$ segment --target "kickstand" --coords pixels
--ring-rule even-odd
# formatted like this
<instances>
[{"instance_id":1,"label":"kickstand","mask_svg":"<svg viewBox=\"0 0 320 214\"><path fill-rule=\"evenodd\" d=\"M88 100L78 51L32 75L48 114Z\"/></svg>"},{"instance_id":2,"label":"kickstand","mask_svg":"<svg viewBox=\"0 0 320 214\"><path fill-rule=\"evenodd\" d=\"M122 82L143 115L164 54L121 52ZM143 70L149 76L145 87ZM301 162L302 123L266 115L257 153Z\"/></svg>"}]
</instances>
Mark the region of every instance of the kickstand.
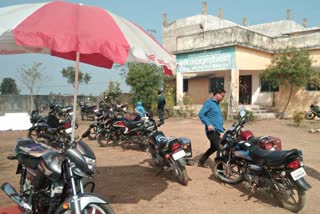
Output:
<instances>
[{"instance_id":1,"label":"kickstand","mask_svg":"<svg viewBox=\"0 0 320 214\"><path fill-rule=\"evenodd\" d=\"M256 191L257 189L257 185L256 184L252 184L250 193L248 197L248 200L250 200L253 195Z\"/></svg>"}]
</instances>

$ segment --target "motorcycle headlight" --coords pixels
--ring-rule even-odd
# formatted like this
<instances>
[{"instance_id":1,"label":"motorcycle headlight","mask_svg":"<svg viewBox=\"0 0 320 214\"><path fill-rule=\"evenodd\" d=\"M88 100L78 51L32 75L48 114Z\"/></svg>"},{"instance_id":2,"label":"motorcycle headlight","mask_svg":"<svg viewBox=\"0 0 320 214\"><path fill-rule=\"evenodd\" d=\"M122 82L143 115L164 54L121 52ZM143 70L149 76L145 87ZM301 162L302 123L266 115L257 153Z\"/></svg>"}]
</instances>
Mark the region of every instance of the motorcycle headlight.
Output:
<instances>
[{"instance_id":1,"label":"motorcycle headlight","mask_svg":"<svg viewBox=\"0 0 320 214\"><path fill-rule=\"evenodd\" d=\"M85 158L87 165L88 163L88 168L94 173L96 170L96 160L94 159L89 158L85 156L83 157Z\"/></svg>"}]
</instances>

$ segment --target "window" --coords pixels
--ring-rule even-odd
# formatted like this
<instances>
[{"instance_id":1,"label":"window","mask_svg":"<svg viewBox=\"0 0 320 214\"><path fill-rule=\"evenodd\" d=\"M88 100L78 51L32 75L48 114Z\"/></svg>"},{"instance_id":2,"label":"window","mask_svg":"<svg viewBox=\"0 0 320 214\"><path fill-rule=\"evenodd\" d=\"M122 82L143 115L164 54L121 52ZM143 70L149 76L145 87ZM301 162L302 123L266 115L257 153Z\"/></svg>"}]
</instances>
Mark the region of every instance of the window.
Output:
<instances>
[{"instance_id":1,"label":"window","mask_svg":"<svg viewBox=\"0 0 320 214\"><path fill-rule=\"evenodd\" d=\"M272 85L269 81L263 80L261 80L261 92L277 92L279 91L279 87L276 87L272 86Z\"/></svg>"},{"instance_id":2,"label":"window","mask_svg":"<svg viewBox=\"0 0 320 214\"><path fill-rule=\"evenodd\" d=\"M209 92L213 92L218 88L224 88L224 78L222 77L218 77L220 78L210 78L209 81Z\"/></svg>"},{"instance_id":3,"label":"window","mask_svg":"<svg viewBox=\"0 0 320 214\"><path fill-rule=\"evenodd\" d=\"M183 79L183 92L188 92L188 79Z\"/></svg>"},{"instance_id":4,"label":"window","mask_svg":"<svg viewBox=\"0 0 320 214\"><path fill-rule=\"evenodd\" d=\"M320 91L320 86L315 84L312 84L308 83L306 87L306 90L309 91Z\"/></svg>"}]
</instances>

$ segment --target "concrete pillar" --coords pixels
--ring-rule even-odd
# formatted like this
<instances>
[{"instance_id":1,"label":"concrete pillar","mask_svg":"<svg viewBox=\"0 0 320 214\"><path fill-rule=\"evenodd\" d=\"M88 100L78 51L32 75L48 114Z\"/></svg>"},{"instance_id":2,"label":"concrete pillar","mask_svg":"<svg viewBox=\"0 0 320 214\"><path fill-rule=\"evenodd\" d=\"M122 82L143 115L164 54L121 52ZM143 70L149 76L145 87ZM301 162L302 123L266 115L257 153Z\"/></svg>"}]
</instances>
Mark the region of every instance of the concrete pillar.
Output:
<instances>
[{"instance_id":1,"label":"concrete pillar","mask_svg":"<svg viewBox=\"0 0 320 214\"><path fill-rule=\"evenodd\" d=\"M229 94L228 105L228 120L232 119L232 114L238 111L239 99L239 69L232 69L230 75L230 80L229 89L227 89Z\"/></svg>"},{"instance_id":2,"label":"concrete pillar","mask_svg":"<svg viewBox=\"0 0 320 214\"><path fill-rule=\"evenodd\" d=\"M223 9L221 8L219 8L218 13L218 17L221 19L223 19Z\"/></svg>"},{"instance_id":3,"label":"concrete pillar","mask_svg":"<svg viewBox=\"0 0 320 214\"><path fill-rule=\"evenodd\" d=\"M179 106L183 105L183 75L179 72L177 72L176 75L176 97L177 105Z\"/></svg>"},{"instance_id":4,"label":"concrete pillar","mask_svg":"<svg viewBox=\"0 0 320 214\"><path fill-rule=\"evenodd\" d=\"M162 22L163 26L167 26L168 25L167 14L168 13L163 13L162 16Z\"/></svg>"},{"instance_id":5,"label":"concrete pillar","mask_svg":"<svg viewBox=\"0 0 320 214\"><path fill-rule=\"evenodd\" d=\"M289 8L287 11L287 20L291 20L291 10Z\"/></svg>"},{"instance_id":6,"label":"concrete pillar","mask_svg":"<svg viewBox=\"0 0 320 214\"><path fill-rule=\"evenodd\" d=\"M202 15L207 15L207 3L208 2L204 1L202 3Z\"/></svg>"},{"instance_id":7,"label":"concrete pillar","mask_svg":"<svg viewBox=\"0 0 320 214\"><path fill-rule=\"evenodd\" d=\"M242 22L243 26L248 26L248 21L246 17L244 17Z\"/></svg>"},{"instance_id":8,"label":"concrete pillar","mask_svg":"<svg viewBox=\"0 0 320 214\"><path fill-rule=\"evenodd\" d=\"M303 20L303 24L302 24L306 29L307 25L307 19L305 17Z\"/></svg>"}]
</instances>

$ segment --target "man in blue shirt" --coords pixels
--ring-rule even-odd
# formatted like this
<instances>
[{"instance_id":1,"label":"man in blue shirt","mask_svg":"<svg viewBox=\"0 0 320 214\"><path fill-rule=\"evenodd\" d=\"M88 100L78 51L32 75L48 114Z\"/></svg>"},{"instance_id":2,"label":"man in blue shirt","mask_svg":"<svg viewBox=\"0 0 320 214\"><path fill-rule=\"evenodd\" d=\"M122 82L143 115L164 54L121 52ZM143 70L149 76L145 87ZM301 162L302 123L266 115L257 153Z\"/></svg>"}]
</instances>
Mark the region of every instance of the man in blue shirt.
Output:
<instances>
[{"instance_id":1,"label":"man in blue shirt","mask_svg":"<svg viewBox=\"0 0 320 214\"><path fill-rule=\"evenodd\" d=\"M224 132L223 123L223 116L219 105L221 101L222 101L224 97L226 92L224 89L219 89L219 88L214 91L213 96L213 97L207 100L203 105L200 111L199 111L198 115L200 119L205 126L206 135L207 137L210 141L210 147L202 156L199 161L199 166L203 167L207 167L204 164L211 154L212 154L219 149L219 145L221 140L220 135L220 134Z\"/></svg>"}]
</instances>

